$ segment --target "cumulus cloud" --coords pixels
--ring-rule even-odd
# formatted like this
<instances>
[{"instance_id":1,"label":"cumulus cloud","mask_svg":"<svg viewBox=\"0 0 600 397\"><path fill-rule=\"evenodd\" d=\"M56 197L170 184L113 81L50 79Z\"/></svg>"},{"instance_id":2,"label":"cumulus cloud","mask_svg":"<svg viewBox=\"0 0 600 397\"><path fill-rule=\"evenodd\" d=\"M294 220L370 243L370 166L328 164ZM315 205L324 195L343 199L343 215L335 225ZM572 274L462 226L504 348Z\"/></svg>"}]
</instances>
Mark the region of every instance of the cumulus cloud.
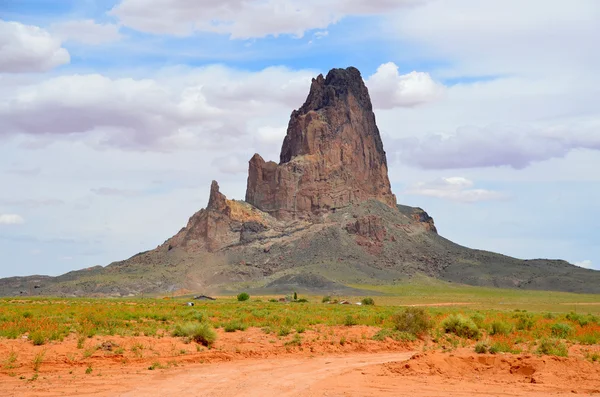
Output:
<instances>
[{"instance_id":1,"label":"cumulus cloud","mask_svg":"<svg viewBox=\"0 0 600 397\"><path fill-rule=\"evenodd\" d=\"M444 93L444 86L434 81L428 73L413 71L407 74L400 75L398 71L398 67L393 61L379 66L377 70L366 82L373 100L374 107L381 109L389 109L397 107L411 107L433 101L442 97Z\"/></svg>"},{"instance_id":2,"label":"cumulus cloud","mask_svg":"<svg viewBox=\"0 0 600 397\"><path fill-rule=\"evenodd\" d=\"M290 34L301 38L308 29L324 29L348 15L370 15L383 13L425 2L421 0L380 0L367 2L360 0L267 0L225 0L218 2L211 0L123 0L109 12L125 26L148 33L186 36L198 32L213 32L227 34L234 39L257 38L272 35Z\"/></svg>"},{"instance_id":3,"label":"cumulus cloud","mask_svg":"<svg viewBox=\"0 0 600 397\"><path fill-rule=\"evenodd\" d=\"M95 45L108 43L120 40L122 37L119 31L119 26L115 24L100 24L91 19L86 19L82 20L74 20L66 21L51 25L51 32L64 41L70 41L79 42L85 44Z\"/></svg>"},{"instance_id":4,"label":"cumulus cloud","mask_svg":"<svg viewBox=\"0 0 600 397\"><path fill-rule=\"evenodd\" d=\"M36 26L26 25L16 22L9 22L0 20L0 72L13 73L42 72L70 62L70 56L66 49L61 47L61 40L53 36L47 31Z\"/></svg>"},{"instance_id":5,"label":"cumulus cloud","mask_svg":"<svg viewBox=\"0 0 600 397\"><path fill-rule=\"evenodd\" d=\"M309 71L293 71L283 68L269 68L256 73L241 72L221 66L213 66L200 69L178 70L167 71L157 77L149 79L111 78L97 74L62 76L16 88L0 97L0 134L25 134L36 137L52 135L56 137L85 133L92 144L117 147L134 150L155 150L162 151L180 148L217 147L230 139L246 134L263 117L269 117L277 112L287 117L285 106L296 107L305 97L313 73Z\"/></svg>"},{"instance_id":6,"label":"cumulus cloud","mask_svg":"<svg viewBox=\"0 0 600 397\"><path fill-rule=\"evenodd\" d=\"M220 172L226 174L244 174L248 172L248 164L249 158L245 157L240 154L231 154L226 156L222 156L214 158L211 164Z\"/></svg>"},{"instance_id":7,"label":"cumulus cloud","mask_svg":"<svg viewBox=\"0 0 600 397\"><path fill-rule=\"evenodd\" d=\"M11 225L20 224L24 223L24 220L20 215L16 214L0 214L0 225Z\"/></svg>"},{"instance_id":8,"label":"cumulus cloud","mask_svg":"<svg viewBox=\"0 0 600 397\"><path fill-rule=\"evenodd\" d=\"M572 150L581 149L600 150L600 136L597 125L593 124L574 124L570 126L550 126L534 128L526 125L510 126L497 124L484 127L471 126L459 127L453 135L430 134L420 138L414 137L397 140L394 145L397 149L400 160L407 164L426 169L451 169L508 166L517 169L522 169L533 163L559 157L563 157Z\"/></svg>"},{"instance_id":9,"label":"cumulus cloud","mask_svg":"<svg viewBox=\"0 0 600 397\"><path fill-rule=\"evenodd\" d=\"M446 177L428 182L419 182L410 187L405 193L407 194L434 197L455 201L471 203L476 202L506 199L508 196L501 192L483 189L479 189L473 188L474 184L472 181L463 177Z\"/></svg>"}]
</instances>

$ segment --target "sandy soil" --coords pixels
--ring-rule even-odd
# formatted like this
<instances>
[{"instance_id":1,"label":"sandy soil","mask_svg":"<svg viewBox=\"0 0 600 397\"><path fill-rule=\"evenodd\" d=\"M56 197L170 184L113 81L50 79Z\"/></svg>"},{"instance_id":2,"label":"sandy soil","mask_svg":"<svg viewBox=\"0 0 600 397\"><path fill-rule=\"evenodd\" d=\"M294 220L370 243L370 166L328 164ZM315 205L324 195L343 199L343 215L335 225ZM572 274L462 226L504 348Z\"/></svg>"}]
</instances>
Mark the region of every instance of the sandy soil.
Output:
<instances>
[{"instance_id":1,"label":"sandy soil","mask_svg":"<svg viewBox=\"0 0 600 397\"><path fill-rule=\"evenodd\" d=\"M197 349L195 344L185 344L179 338L105 337L88 340L84 349L77 349L76 339L37 347L24 340L0 340L0 360L4 363L0 372L0 396L284 396L396 396L400 395L423 396L535 396L584 394L600 396L600 364L588 362L576 353L568 358L526 355L476 355L471 348L461 348L450 353L437 350L422 351L422 344L408 345L396 342L377 342L369 339L377 328L357 326L353 327L328 327L305 332L301 346L291 345L292 335L280 339L256 329L233 333L220 333L217 345L211 350ZM34 357L44 351L44 357L36 379L32 365ZM8 367L6 359L12 351L16 352L17 360ZM111 350L106 350L110 338Z\"/></svg>"}]
</instances>

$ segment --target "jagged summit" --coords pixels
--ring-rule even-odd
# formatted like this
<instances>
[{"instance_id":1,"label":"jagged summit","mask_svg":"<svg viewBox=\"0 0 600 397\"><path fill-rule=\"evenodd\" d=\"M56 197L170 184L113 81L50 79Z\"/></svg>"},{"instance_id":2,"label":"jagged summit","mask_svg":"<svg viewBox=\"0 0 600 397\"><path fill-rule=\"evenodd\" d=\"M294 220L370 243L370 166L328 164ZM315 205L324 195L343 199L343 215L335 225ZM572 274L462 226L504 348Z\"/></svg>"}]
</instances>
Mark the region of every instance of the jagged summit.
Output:
<instances>
[{"instance_id":1,"label":"jagged summit","mask_svg":"<svg viewBox=\"0 0 600 397\"><path fill-rule=\"evenodd\" d=\"M266 162L258 155L253 156L249 163L249 172L246 196L247 202L279 219L304 219L374 198L392 207L397 203L390 187L386 156L376 122L367 88L358 70L352 67L345 69L332 69L325 78L321 75L312 81L310 92L303 106L292 112L280 156L280 163Z\"/></svg>"}]
</instances>

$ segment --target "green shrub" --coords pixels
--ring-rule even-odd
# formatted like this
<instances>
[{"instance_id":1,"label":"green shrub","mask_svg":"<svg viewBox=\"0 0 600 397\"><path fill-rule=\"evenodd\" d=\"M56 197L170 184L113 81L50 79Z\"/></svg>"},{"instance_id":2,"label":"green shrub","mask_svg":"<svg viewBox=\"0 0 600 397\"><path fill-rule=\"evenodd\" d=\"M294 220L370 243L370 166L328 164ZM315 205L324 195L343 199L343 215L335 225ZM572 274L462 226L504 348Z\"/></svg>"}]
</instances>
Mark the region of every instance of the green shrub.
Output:
<instances>
[{"instance_id":1,"label":"green shrub","mask_svg":"<svg viewBox=\"0 0 600 397\"><path fill-rule=\"evenodd\" d=\"M536 322L534 319L533 315L524 313L521 313L514 316L517 320L517 324L516 325L517 330L530 330L534 327Z\"/></svg>"},{"instance_id":2,"label":"green shrub","mask_svg":"<svg viewBox=\"0 0 600 397\"><path fill-rule=\"evenodd\" d=\"M291 332L290 328L282 326L279 330L278 333L279 336L286 336L290 334Z\"/></svg>"},{"instance_id":3,"label":"green shrub","mask_svg":"<svg viewBox=\"0 0 600 397\"><path fill-rule=\"evenodd\" d=\"M172 335L178 337L185 337L189 338L197 343L210 347L217 339L217 335L211 326L207 323L188 323L176 326L174 331L173 331Z\"/></svg>"},{"instance_id":4,"label":"green shrub","mask_svg":"<svg viewBox=\"0 0 600 397\"><path fill-rule=\"evenodd\" d=\"M594 334L584 334L576 337L577 341L584 345L593 345L597 344L600 340L600 334L596 333L592 333Z\"/></svg>"},{"instance_id":5,"label":"green shrub","mask_svg":"<svg viewBox=\"0 0 600 397\"><path fill-rule=\"evenodd\" d=\"M322 303L327 303L331 301L331 296L324 296L322 299Z\"/></svg>"},{"instance_id":6,"label":"green shrub","mask_svg":"<svg viewBox=\"0 0 600 397\"><path fill-rule=\"evenodd\" d=\"M373 299L369 297L366 297L361 300L362 305L373 305L375 304Z\"/></svg>"},{"instance_id":7,"label":"green shrub","mask_svg":"<svg viewBox=\"0 0 600 397\"><path fill-rule=\"evenodd\" d=\"M296 300L298 299L297 292L294 292L293 296L293 300L297 301Z\"/></svg>"},{"instance_id":8,"label":"green shrub","mask_svg":"<svg viewBox=\"0 0 600 397\"><path fill-rule=\"evenodd\" d=\"M427 334L432 327L430 319L426 311L422 308L412 307L408 307L401 312L397 313L392 316L392 320L395 330L412 334L418 336Z\"/></svg>"},{"instance_id":9,"label":"green shrub","mask_svg":"<svg viewBox=\"0 0 600 397\"><path fill-rule=\"evenodd\" d=\"M308 301L307 299L303 298L296 300L293 302L300 303L307 303Z\"/></svg>"},{"instance_id":10,"label":"green shrub","mask_svg":"<svg viewBox=\"0 0 600 397\"><path fill-rule=\"evenodd\" d=\"M492 354L496 354L502 352L513 352L512 347L510 344L506 342L496 341L489 348L489 352Z\"/></svg>"},{"instance_id":11,"label":"green shrub","mask_svg":"<svg viewBox=\"0 0 600 397\"><path fill-rule=\"evenodd\" d=\"M568 350L566 345L559 340L553 339L545 339L540 342L537 351L538 354L560 356L564 357L568 356Z\"/></svg>"},{"instance_id":12,"label":"green shrub","mask_svg":"<svg viewBox=\"0 0 600 397\"><path fill-rule=\"evenodd\" d=\"M480 328L482 328L484 324L485 318L486 317L482 314L477 312L477 313L472 314L470 318L471 318L476 325Z\"/></svg>"},{"instance_id":13,"label":"green shrub","mask_svg":"<svg viewBox=\"0 0 600 397\"><path fill-rule=\"evenodd\" d=\"M247 330L247 325L237 321L232 321L226 324L225 324L223 328L224 328L225 332L234 332L238 330L243 331Z\"/></svg>"},{"instance_id":14,"label":"green shrub","mask_svg":"<svg viewBox=\"0 0 600 397\"><path fill-rule=\"evenodd\" d=\"M570 325L563 323L555 323L551 328L551 333L553 337L563 338L567 338L573 331L573 329Z\"/></svg>"},{"instance_id":15,"label":"green shrub","mask_svg":"<svg viewBox=\"0 0 600 397\"><path fill-rule=\"evenodd\" d=\"M268 302L278 302L278 300L273 298L268 300L270 301Z\"/></svg>"},{"instance_id":16,"label":"green shrub","mask_svg":"<svg viewBox=\"0 0 600 397\"><path fill-rule=\"evenodd\" d=\"M42 345L46 343L46 337L41 331L38 330L31 332L28 337L31 342L32 340L33 345L37 346Z\"/></svg>"},{"instance_id":17,"label":"green shrub","mask_svg":"<svg viewBox=\"0 0 600 397\"><path fill-rule=\"evenodd\" d=\"M344 321L344 325L347 326L352 326L357 325L357 321L356 320L353 316L349 315L347 315Z\"/></svg>"},{"instance_id":18,"label":"green shrub","mask_svg":"<svg viewBox=\"0 0 600 397\"><path fill-rule=\"evenodd\" d=\"M250 299L250 295L248 293L244 292L241 293L237 295L237 300L240 301L246 301Z\"/></svg>"},{"instance_id":19,"label":"green shrub","mask_svg":"<svg viewBox=\"0 0 600 397\"><path fill-rule=\"evenodd\" d=\"M463 337L471 339L476 339L480 337L480 332L476 324L472 320L461 315L451 315L445 319L442 323L442 329L447 333L452 333L460 337Z\"/></svg>"},{"instance_id":20,"label":"green shrub","mask_svg":"<svg viewBox=\"0 0 600 397\"><path fill-rule=\"evenodd\" d=\"M495 321L491 323L490 330L490 334L493 335L507 335L512 332L512 325L508 323L501 321Z\"/></svg>"}]
</instances>

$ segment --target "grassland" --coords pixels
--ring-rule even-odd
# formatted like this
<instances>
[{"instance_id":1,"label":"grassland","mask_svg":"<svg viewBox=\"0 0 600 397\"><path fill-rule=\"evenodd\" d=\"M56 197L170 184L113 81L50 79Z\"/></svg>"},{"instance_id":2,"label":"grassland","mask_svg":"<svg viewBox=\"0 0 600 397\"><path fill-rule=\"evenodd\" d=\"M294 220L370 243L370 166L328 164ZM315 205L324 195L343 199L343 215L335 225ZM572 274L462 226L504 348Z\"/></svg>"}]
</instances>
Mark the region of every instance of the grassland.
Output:
<instances>
[{"instance_id":1,"label":"grassland","mask_svg":"<svg viewBox=\"0 0 600 397\"><path fill-rule=\"evenodd\" d=\"M273 302L273 296L253 297L248 301L240 302L234 297L221 297L216 301L198 301L191 307L185 304L189 297L172 298L118 299L46 298L0 299L0 339L26 338L35 346L61 341L75 334L80 345L93 336L156 337L182 336L181 330L199 324L229 332L243 331L251 327L259 328L265 333L289 338L318 326L369 326L381 329L375 338L413 340L424 335L409 335L397 327L394 316L404 309L400 306L425 305L425 313L430 318L429 340L443 345L455 346L478 342L476 349L483 351L524 351L563 355L568 345L597 346L600 342L600 296L550 292L505 290L455 285L439 282L379 287L361 285L357 287L387 294L375 297L375 305L346 305L322 303L322 296L300 296L308 302ZM465 333L448 327L449 322L456 328L473 329ZM359 302L361 298L347 297L352 302ZM346 297L331 297L341 301Z\"/></svg>"}]
</instances>

